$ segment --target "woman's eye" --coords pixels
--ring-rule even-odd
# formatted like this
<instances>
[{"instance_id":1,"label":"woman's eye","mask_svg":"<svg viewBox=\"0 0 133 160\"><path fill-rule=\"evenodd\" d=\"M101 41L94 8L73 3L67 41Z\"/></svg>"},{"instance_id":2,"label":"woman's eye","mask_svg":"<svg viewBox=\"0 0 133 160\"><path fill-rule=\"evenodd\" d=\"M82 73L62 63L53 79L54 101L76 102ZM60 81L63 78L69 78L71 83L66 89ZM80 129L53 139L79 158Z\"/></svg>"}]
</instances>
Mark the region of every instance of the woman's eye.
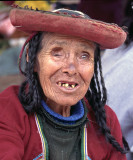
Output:
<instances>
[{"instance_id":1,"label":"woman's eye","mask_svg":"<svg viewBox=\"0 0 133 160\"><path fill-rule=\"evenodd\" d=\"M58 57L62 56L61 55L60 53L53 53L53 56Z\"/></svg>"},{"instance_id":2,"label":"woman's eye","mask_svg":"<svg viewBox=\"0 0 133 160\"><path fill-rule=\"evenodd\" d=\"M61 48L54 48L52 51L52 56L56 57L60 57L63 56L63 52Z\"/></svg>"},{"instance_id":3,"label":"woman's eye","mask_svg":"<svg viewBox=\"0 0 133 160\"><path fill-rule=\"evenodd\" d=\"M84 60L90 59L90 57L89 53L83 52L80 54L80 59L86 59Z\"/></svg>"}]
</instances>

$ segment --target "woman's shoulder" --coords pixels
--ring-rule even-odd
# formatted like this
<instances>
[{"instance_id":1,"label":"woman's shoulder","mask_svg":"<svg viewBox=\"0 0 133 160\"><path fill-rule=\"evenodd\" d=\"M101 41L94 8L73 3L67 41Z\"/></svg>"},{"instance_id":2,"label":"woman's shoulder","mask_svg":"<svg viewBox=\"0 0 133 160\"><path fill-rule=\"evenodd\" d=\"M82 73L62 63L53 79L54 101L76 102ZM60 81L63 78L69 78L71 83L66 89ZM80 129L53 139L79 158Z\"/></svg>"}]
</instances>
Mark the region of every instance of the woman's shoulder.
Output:
<instances>
[{"instance_id":1,"label":"woman's shoulder","mask_svg":"<svg viewBox=\"0 0 133 160\"><path fill-rule=\"evenodd\" d=\"M24 111L22 106L19 100L18 95L19 90L19 86L14 86L16 85L12 86L11 86L6 89L0 93L0 112L2 112L5 110L3 109L8 109L7 111L7 113L9 109L10 111L10 107L12 110L15 110L16 107L19 112L20 109L22 113L22 109Z\"/></svg>"},{"instance_id":2,"label":"woman's shoulder","mask_svg":"<svg viewBox=\"0 0 133 160\"><path fill-rule=\"evenodd\" d=\"M28 119L28 116L19 100L18 95L19 90L19 86L11 86L9 87L2 92L0 94L0 121L4 121L2 122L10 124L11 122L12 124L10 125L16 125L18 123L22 122L22 124L25 119L29 120ZM15 123L12 123L13 122Z\"/></svg>"},{"instance_id":3,"label":"woman's shoulder","mask_svg":"<svg viewBox=\"0 0 133 160\"><path fill-rule=\"evenodd\" d=\"M20 102L19 97L18 99L19 86L10 86L1 93L0 94L0 127L4 125L7 129L7 131L10 127L12 131L13 129L15 133L17 130L23 137L27 129L27 132L31 132L29 130L31 124L31 122L34 127L35 125L35 118L34 114L27 114L24 109L21 103ZM3 130L2 130L3 132L5 131Z\"/></svg>"},{"instance_id":4,"label":"woman's shoulder","mask_svg":"<svg viewBox=\"0 0 133 160\"><path fill-rule=\"evenodd\" d=\"M114 111L107 105L104 106L104 107L106 115L106 120L107 126L111 129L112 128L113 130L113 128L118 126L118 129L120 125L119 124L118 118L117 117ZM88 118L91 119L91 120L96 122L95 115L95 114L92 108L89 104L87 100L85 98L85 102L89 111L88 114Z\"/></svg>"},{"instance_id":5,"label":"woman's shoulder","mask_svg":"<svg viewBox=\"0 0 133 160\"><path fill-rule=\"evenodd\" d=\"M118 119L115 112L107 105L105 105L104 109L105 107L106 116L107 124L112 127L114 127L116 122L117 125L119 125Z\"/></svg>"},{"instance_id":6,"label":"woman's shoulder","mask_svg":"<svg viewBox=\"0 0 133 160\"><path fill-rule=\"evenodd\" d=\"M114 118L116 118L116 115L114 111L107 105L105 105L104 108L106 113L106 117L108 120ZM89 111L88 114L89 116L94 117L94 112L92 108L86 98L84 98L84 100Z\"/></svg>"},{"instance_id":7,"label":"woman's shoulder","mask_svg":"<svg viewBox=\"0 0 133 160\"><path fill-rule=\"evenodd\" d=\"M116 115L112 108L107 105L104 106L107 117L108 118L110 118L113 117L111 116L116 117Z\"/></svg>"},{"instance_id":8,"label":"woman's shoulder","mask_svg":"<svg viewBox=\"0 0 133 160\"><path fill-rule=\"evenodd\" d=\"M0 94L0 141L2 145L0 145L0 160L2 156L2 154L5 159L10 159L9 157L11 157L11 159L19 159L23 157L23 159L31 159L32 155L33 157L41 153L41 143L39 135L37 131L37 128L34 114L27 114L24 109L18 98L19 86L11 86L5 90L1 93ZM27 151L28 154L24 154L24 147L26 147ZM37 150L33 149L32 145L38 146ZM7 146L3 148L2 147L2 146Z\"/></svg>"},{"instance_id":9,"label":"woman's shoulder","mask_svg":"<svg viewBox=\"0 0 133 160\"><path fill-rule=\"evenodd\" d=\"M3 97L8 97L10 95L7 93L15 93L13 94L17 95L19 90L19 86L17 85L13 85L11 86L10 86L4 90L0 93L0 98Z\"/></svg>"},{"instance_id":10,"label":"woman's shoulder","mask_svg":"<svg viewBox=\"0 0 133 160\"><path fill-rule=\"evenodd\" d=\"M4 90L0 93L0 97L1 99L4 98L9 98L11 96L18 96L19 88L19 86L15 85L11 85L13 86L10 86Z\"/></svg>"},{"instance_id":11,"label":"woman's shoulder","mask_svg":"<svg viewBox=\"0 0 133 160\"><path fill-rule=\"evenodd\" d=\"M88 140L87 138L88 144L88 149L89 151L92 147L91 145L93 140L93 146L97 148L97 150L92 150L92 153L90 154L94 154L95 159L98 159L100 156L100 159L104 159L106 157L110 157L110 155L113 160L115 159L119 159L117 158L121 156L123 157L120 153L116 152L116 151L110 143L107 143L107 142L104 135L102 133L99 127L97 122L96 121L95 114L91 106L87 103L88 112L88 116L89 122L87 126ZM106 113L106 122L107 126L110 130L111 134L119 143L122 147L122 135L120 126L119 122L115 113L109 106L106 105L104 106L105 112L102 114ZM126 159L124 158L119 158L122 159ZM111 153L113 154L110 154Z\"/></svg>"}]
</instances>

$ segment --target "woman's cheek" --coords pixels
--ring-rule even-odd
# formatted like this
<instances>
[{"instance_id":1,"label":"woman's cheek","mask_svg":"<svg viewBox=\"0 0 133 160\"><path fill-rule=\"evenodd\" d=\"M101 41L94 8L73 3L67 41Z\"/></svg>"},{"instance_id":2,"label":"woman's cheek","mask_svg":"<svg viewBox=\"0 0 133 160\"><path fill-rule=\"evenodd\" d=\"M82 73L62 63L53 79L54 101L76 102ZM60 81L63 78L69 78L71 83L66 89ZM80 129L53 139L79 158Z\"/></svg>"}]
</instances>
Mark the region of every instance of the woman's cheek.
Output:
<instances>
[{"instance_id":1,"label":"woman's cheek","mask_svg":"<svg viewBox=\"0 0 133 160\"><path fill-rule=\"evenodd\" d=\"M89 82L90 82L92 78L94 73L94 69L93 64L92 66L84 67L83 66L80 72L84 80L84 81Z\"/></svg>"}]
</instances>

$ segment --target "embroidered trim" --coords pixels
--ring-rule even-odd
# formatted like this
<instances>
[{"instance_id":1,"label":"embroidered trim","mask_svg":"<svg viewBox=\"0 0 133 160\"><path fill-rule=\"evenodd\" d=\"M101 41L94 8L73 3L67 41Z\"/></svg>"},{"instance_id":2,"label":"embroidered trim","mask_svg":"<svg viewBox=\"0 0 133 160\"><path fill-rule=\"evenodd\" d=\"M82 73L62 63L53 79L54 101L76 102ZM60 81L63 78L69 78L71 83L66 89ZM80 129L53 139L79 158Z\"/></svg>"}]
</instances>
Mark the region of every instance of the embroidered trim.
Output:
<instances>
[{"instance_id":1,"label":"embroidered trim","mask_svg":"<svg viewBox=\"0 0 133 160\"><path fill-rule=\"evenodd\" d=\"M89 156L88 157L87 143L87 131L86 124L85 126L82 133L81 146L81 160L91 160Z\"/></svg>"},{"instance_id":2,"label":"embroidered trim","mask_svg":"<svg viewBox=\"0 0 133 160\"><path fill-rule=\"evenodd\" d=\"M41 154L40 154L35 158L32 160L44 160L42 159L43 157L42 152Z\"/></svg>"},{"instance_id":3,"label":"embroidered trim","mask_svg":"<svg viewBox=\"0 0 133 160\"><path fill-rule=\"evenodd\" d=\"M87 128L85 124L85 142L84 143L86 147L84 148L86 148L86 152L85 157L86 155L86 160L91 160L89 156L88 155L87 142Z\"/></svg>"},{"instance_id":4,"label":"embroidered trim","mask_svg":"<svg viewBox=\"0 0 133 160\"><path fill-rule=\"evenodd\" d=\"M40 122L39 118L35 112L35 119L36 123L39 133L41 139L42 147L42 154L43 160L48 160L48 152L46 139L41 128L42 128Z\"/></svg>"}]
</instances>

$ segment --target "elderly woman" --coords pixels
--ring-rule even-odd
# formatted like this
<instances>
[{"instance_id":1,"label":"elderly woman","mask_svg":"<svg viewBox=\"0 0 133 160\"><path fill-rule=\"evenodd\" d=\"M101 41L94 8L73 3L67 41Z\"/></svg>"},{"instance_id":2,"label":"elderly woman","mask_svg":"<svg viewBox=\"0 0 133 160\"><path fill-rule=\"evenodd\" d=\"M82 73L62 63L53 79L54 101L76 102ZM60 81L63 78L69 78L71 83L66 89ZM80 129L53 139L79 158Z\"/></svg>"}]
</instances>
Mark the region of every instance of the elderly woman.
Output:
<instances>
[{"instance_id":1,"label":"elderly woman","mask_svg":"<svg viewBox=\"0 0 133 160\"><path fill-rule=\"evenodd\" d=\"M100 55L100 48L114 48L119 46L126 40L126 33L119 27L113 24L109 24L92 19L80 12L63 9L56 10L52 12L35 11L26 7L25 9L17 7L10 12L10 18L13 25L18 28L32 34L25 43L20 54L19 63L20 70L27 77L20 87L16 86L12 86L1 93L0 98L0 159L5 160L80 160L126 160L124 153L127 152L123 149L122 136L120 126L116 116L112 110L106 104L106 91L102 74ZM26 64L25 71L21 70L21 57L27 43Z\"/></svg>"}]
</instances>

